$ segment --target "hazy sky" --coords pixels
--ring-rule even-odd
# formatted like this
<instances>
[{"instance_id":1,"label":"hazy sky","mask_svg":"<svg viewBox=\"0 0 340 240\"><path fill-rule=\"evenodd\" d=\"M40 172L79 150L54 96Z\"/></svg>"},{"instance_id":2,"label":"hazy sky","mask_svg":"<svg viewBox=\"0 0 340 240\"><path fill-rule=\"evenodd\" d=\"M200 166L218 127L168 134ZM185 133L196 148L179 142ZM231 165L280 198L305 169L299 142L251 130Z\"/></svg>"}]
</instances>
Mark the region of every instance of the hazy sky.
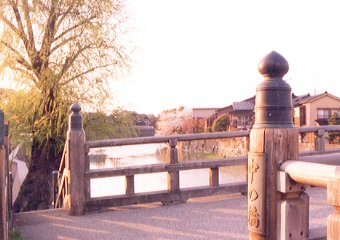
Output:
<instances>
[{"instance_id":1,"label":"hazy sky","mask_svg":"<svg viewBox=\"0 0 340 240\"><path fill-rule=\"evenodd\" d=\"M178 107L182 105L188 107L223 107L255 95L257 85L263 80L257 69L259 61L274 49L286 58L290 66L290 70L284 78L290 85L295 94L316 93L327 91L340 97L340 10L338 0L147 0L126 0L131 19L130 24L136 29L131 32L132 40L138 48L134 56L135 62L132 67L131 75L120 81L115 81L112 87L114 91L115 103L140 113L150 113L157 114L166 109Z\"/></svg>"},{"instance_id":2,"label":"hazy sky","mask_svg":"<svg viewBox=\"0 0 340 240\"><path fill-rule=\"evenodd\" d=\"M255 95L257 85L263 80L257 69L261 58L274 49L286 58L290 65L290 70L284 78L290 85L295 94L316 93L327 91L340 97L340 22L339 5L338 1L294 0L289 1L261 0L127 0L136 30L136 43L140 47L130 79L115 84L116 93L120 104L138 112L157 114L163 110L183 105L187 107L223 107Z\"/></svg>"}]
</instances>

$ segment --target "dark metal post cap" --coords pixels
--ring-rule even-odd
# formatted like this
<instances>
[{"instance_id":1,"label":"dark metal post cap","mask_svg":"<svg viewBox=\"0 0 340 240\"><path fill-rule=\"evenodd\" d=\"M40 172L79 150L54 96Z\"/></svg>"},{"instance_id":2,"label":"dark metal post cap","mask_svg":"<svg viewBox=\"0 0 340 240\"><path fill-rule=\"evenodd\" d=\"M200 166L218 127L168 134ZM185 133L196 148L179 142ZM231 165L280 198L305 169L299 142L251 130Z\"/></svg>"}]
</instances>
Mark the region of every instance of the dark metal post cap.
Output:
<instances>
[{"instance_id":1,"label":"dark metal post cap","mask_svg":"<svg viewBox=\"0 0 340 240\"><path fill-rule=\"evenodd\" d=\"M70 110L75 113L79 113L81 111L81 107L79 103L74 103L70 106Z\"/></svg>"},{"instance_id":2,"label":"dark metal post cap","mask_svg":"<svg viewBox=\"0 0 340 240\"><path fill-rule=\"evenodd\" d=\"M293 119L292 115L293 109L292 105L291 88L288 83L281 78L288 72L289 68L287 60L275 51L272 51L261 60L258 67L259 72L264 76L264 80L257 86L256 91L255 116L255 122L253 128L293 128Z\"/></svg>"},{"instance_id":3,"label":"dark metal post cap","mask_svg":"<svg viewBox=\"0 0 340 240\"><path fill-rule=\"evenodd\" d=\"M73 103L70 108L71 112L71 113L69 117L69 128L73 130L81 130L83 129L82 120L82 115L80 114L81 108L80 104L78 103Z\"/></svg>"},{"instance_id":4,"label":"dark metal post cap","mask_svg":"<svg viewBox=\"0 0 340 240\"><path fill-rule=\"evenodd\" d=\"M272 51L272 52L268 54L259 62L258 69L261 74L266 78L267 77L273 78L278 77L282 78L288 71L289 69L289 65L287 61L283 56L278 53L274 51Z\"/></svg>"}]
</instances>

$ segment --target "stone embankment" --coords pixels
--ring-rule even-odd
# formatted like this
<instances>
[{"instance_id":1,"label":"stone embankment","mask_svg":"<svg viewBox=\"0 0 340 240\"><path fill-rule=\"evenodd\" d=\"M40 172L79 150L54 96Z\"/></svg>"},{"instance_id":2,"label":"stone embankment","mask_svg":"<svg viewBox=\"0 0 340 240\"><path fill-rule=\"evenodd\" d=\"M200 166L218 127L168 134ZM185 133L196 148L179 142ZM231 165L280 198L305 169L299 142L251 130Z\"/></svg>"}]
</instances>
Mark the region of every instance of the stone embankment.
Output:
<instances>
[{"instance_id":1,"label":"stone embankment","mask_svg":"<svg viewBox=\"0 0 340 240\"><path fill-rule=\"evenodd\" d=\"M184 142L180 142L178 145L178 149L182 150L181 152L184 154L202 153L216 155L220 157L227 157L244 156L247 154L246 143L246 137L238 137L240 138L226 139L221 139L203 140L199 140Z\"/></svg>"}]
</instances>

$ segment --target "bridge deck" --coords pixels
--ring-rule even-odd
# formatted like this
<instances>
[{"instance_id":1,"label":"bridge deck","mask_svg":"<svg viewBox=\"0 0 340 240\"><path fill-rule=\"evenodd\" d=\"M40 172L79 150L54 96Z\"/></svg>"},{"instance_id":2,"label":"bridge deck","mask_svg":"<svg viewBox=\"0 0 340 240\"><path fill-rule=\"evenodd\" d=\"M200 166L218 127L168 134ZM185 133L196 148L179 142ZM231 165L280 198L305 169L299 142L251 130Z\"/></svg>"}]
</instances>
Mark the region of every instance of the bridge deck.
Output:
<instances>
[{"instance_id":1,"label":"bridge deck","mask_svg":"<svg viewBox=\"0 0 340 240\"><path fill-rule=\"evenodd\" d=\"M92 213L84 216L76 217L69 216L64 209L40 211L17 214L15 217L15 224L25 237L26 240L97 240L120 239L146 239L150 240L157 239L184 239L188 240L205 239L248 239L247 234L247 201L246 197L239 194L190 199L187 203L162 207L160 203L146 204L115 208L101 213ZM307 191L310 196L310 226L312 239L324 239L319 237L326 234L326 218L333 209L326 204L326 190L318 188L310 188Z\"/></svg>"}]
</instances>

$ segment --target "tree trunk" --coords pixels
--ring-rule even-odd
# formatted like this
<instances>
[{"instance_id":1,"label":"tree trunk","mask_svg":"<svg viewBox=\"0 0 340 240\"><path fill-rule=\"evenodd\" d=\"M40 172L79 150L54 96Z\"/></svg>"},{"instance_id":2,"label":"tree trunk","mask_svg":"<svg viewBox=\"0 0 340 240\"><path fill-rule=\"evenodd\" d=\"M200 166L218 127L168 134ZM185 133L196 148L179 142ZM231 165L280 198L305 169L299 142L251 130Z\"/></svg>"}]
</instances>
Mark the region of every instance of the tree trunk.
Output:
<instances>
[{"instance_id":1,"label":"tree trunk","mask_svg":"<svg viewBox=\"0 0 340 240\"><path fill-rule=\"evenodd\" d=\"M55 166L59 164L54 163L60 161L60 157L55 155L54 145L52 140L41 143L37 140L33 138L32 149L32 157L31 162L28 173L25 180L22 185L20 191L16 200L14 204L14 211L17 212L46 209L51 205L52 199L52 171L56 169Z\"/></svg>"},{"instance_id":2,"label":"tree trunk","mask_svg":"<svg viewBox=\"0 0 340 240\"><path fill-rule=\"evenodd\" d=\"M47 209L51 205L52 199L52 171L58 169L60 163L62 151L62 147L58 147L65 142L65 124L60 123L60 118L63 123L65 120L66 112L59 109L55 98L50 96L42 99L42 103L39 108L42 110L36 113L36 122L44 120L42 124L39 124L40 128L33 131L31 151L31 161L27 175L21 187L17 198L14 204L13 208L15 212L29 211L34 210ZM44 129L40 129L43 124ZM61 112L63 116L60 117Z\"/></svg>"}]
</instances>

